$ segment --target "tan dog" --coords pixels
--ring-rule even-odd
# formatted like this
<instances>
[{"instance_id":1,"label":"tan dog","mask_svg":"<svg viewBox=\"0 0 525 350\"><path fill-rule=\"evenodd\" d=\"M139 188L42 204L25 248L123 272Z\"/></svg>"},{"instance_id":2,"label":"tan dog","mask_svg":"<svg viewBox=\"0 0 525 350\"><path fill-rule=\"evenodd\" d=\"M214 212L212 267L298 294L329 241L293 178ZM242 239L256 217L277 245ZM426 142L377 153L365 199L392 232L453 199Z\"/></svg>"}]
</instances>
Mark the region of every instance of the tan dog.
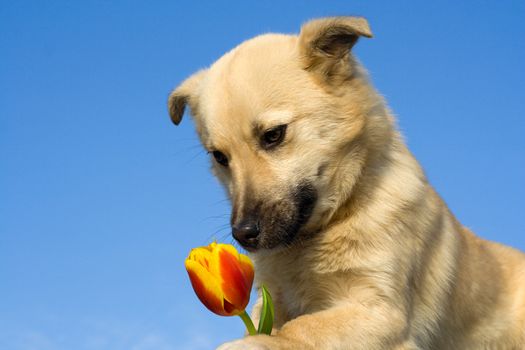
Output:
<instances>
[{"instance_id":1,"label":"tan dog","mask_svg":"<svg viewBox=\"0 0 525 350\"><path fill-rule=\"evenodd\" d=\"M372 37L367 21L363 18L341 17L314 20L303 25L299 36L268 34L245 42L225 55L208 69L198 72L175 89L169 99L169 111L175 125L181 121L186 103L190 106L203 145L215 158L213 169L226 188L233 206L231 220L233 235L255 260L257 283L267 285L275 300L276 316L274 336L252 336L223 345L222 349L525 349L525 255L513 249L478 238L457 221L427 181L419 165L406 147L382 98L369 83L365 71L349 52L360 36Z\"/></svg>"}]
</instances>

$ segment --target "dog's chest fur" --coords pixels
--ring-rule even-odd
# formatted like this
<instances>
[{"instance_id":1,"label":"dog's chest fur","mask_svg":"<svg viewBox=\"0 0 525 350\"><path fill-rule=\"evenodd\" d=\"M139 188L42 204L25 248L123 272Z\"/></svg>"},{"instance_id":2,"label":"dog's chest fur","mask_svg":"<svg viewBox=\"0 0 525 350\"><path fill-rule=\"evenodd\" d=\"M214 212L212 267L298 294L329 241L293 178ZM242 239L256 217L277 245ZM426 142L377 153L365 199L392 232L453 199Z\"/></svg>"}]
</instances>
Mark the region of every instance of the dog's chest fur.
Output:
<instances>
[{"instance_id":1,"label":"dog's chest fur","mask_svg":"<svg viewBox=\"0 0 525 350\"><path fill-rule=\"evenodd\" d=\"M336 292L326 287L333 285L332 281L327 281L334 278L333 274L321 274L313 271L306 265L304 260L292 253L287 256L283 254L278 254L278 256L258 256L256 259L257 283L266 285L271 292L276 303L277 311L287 319L292 319L304 314L315 312L326 308L332 299L329 295Z\"/></svg>"},{"instance_id":2,"label":"dog's chest fur","mask_svg":"<svg viewBox=\"0 0 525 350\"><path fill-rule=\"evenodd\" d=\"M276 303L276 307L286 320L291 320L301 315L308 314L329 308L340 303L365 300L376 293L377 279L383 279L389 272L384 268L392 265L386 262L393 258L392 254L380 248L373 249L365 246L366 242L353 239L351 234L343 236L339 235L335 242L330 240L330 232L322 232L324 236L306 243L299 247L275 253L259 253L254 256L256 267L256 279L258 284L265 284L272 294ZM325 247L323 243L330 243Z\"/></svg>"}]
</instances>

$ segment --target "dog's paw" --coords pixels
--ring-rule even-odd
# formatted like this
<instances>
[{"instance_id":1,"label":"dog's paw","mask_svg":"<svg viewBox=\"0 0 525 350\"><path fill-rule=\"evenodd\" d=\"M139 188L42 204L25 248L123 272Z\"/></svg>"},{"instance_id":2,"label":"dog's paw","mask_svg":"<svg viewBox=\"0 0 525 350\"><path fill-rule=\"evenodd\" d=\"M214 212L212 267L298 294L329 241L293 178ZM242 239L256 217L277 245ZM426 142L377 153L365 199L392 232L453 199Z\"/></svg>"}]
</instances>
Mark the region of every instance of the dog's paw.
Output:
<instances>
[{"instance_id":1,"label":"dog's paw","mask_svg":"<svg viewBox=\"0 0 525 350\"><path fill-rule=\"evenodd\" d=\"M216 350L270 350L270 348L258 341L253 339L258 337L249 336L249 337L242 339L226 343L217 348Z\"/></svg>"}]
</instances>

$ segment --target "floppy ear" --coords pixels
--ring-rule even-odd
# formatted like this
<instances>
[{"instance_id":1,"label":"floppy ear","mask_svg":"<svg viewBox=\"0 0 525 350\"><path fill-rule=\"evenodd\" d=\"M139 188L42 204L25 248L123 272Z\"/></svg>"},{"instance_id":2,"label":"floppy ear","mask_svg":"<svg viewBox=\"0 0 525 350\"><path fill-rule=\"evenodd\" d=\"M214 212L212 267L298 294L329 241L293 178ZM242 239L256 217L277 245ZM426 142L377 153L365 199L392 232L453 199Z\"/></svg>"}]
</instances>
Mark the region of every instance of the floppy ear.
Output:
<instances>
[{"instance_id":1,"label":"floppy ear","mask_svg":"<svg viewBox=\"0 0 525 350\"><path fill-rule=\"evenodd\" d=\"M171 119L174 124L177 125L181 122L184 112L186 105L188 104L192 105L191 100L195 100L196 96L197 90L204 75L206 71L205 70L201 70L188 78L175 89L171 93L168 99L168 108Z\"/></svg>"},{"instance_id":2,"label":"floppy ear","mask_svg":"<svg viewBox=\"0 0 525 350\"><path fill-rule=\"evenodd\" d=\"M299 50L307 70L317 70L325 76L329 76L339 73L344 73L344 70L349 68L349 55L350 51L357 41L360 36L371 38L372 34L366 19L361 17L331 17L312 20L303 25L299 37Z\"/></svg>"}]
</instances>

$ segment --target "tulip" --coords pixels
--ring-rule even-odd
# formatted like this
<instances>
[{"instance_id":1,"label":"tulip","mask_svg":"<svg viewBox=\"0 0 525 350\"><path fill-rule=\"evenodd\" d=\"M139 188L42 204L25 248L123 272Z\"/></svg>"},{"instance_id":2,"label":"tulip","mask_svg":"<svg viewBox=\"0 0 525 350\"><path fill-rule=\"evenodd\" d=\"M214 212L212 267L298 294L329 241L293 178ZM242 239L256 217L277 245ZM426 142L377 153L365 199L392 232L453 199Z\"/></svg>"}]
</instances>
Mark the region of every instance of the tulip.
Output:
<instances>
[{"instance_id":1,"label":"tulip","mask_svg":"<svg viewBox=\"0 0 525 350\"><path fill-rule=\"evenodd\" d=\"M254 277L254 271L253 264L247 256L239 253L232 245L212 242L209 246L193 248L185 261L185 265L193 288L201 302L211 311L219 315L226 316L239 315L244 322L250 334L256 334L255 327L245 310L249 300Z\"/></svg>"}]
</instances>

